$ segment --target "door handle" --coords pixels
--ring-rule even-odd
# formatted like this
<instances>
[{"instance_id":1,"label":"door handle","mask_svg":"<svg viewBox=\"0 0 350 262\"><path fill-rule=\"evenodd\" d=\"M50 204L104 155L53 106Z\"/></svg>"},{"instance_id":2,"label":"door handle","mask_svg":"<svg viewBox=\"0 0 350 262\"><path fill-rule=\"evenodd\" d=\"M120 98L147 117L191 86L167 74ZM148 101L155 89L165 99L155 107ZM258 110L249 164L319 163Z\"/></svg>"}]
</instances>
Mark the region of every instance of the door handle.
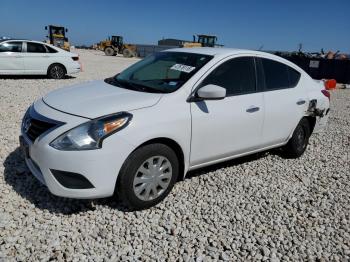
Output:
<instances>
[{"instance_id":1,"label":"door handle","mask_svg":"<svg viewBox=\"0 0 350 262\"><path fill-rule=\"evenodd\" d=\"M302 99L299 100L295 103L298 105L302 105L306 103L306 101Z\"/></svg>"},{"instance_id":2,"label":"door handle","mask_svg":"<svg viewBox=\"0 0 350 262\"><path fill-rule=\"evenodd\" d=\"M45 55L41 57L45 58L48 58L50 56Z\"/></svg>"},{"instance_id":3,"label":"door handle","mask_svg":"<svg viewBox=\"0 0 350 262\"><path fill-rule=\"evenodd\" d=\"M22 58L22 56L15 56L15 58Z\"/></svg>"},{"instance_id":4,"label":"door handle","mask_svg":"<svg viewBox=\"0 0 350 262\"><path fill-rule=\"evenodd\" d=\"M251 113L252 113L256 112L260 110L260 108L255 106L253 106L249 107L246 111L246 112Z\"/></svg>"}]
</instances>

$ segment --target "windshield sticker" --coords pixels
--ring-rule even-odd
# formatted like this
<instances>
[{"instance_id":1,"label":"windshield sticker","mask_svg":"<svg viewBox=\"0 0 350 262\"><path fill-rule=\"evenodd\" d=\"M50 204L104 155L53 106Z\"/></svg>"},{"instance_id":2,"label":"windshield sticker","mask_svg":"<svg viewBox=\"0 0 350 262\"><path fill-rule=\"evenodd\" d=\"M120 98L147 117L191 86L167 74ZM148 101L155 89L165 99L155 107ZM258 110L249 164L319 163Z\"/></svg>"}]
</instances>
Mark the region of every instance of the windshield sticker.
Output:
<instances>
[{"instance_id":1,"label":"windshield sticker","mask_svg":"<svg viewBox=\"0 0 350 262\"><path fill-rule=\"evenodd\" d=\"M183 72L188 73L189 73L195 69L195 67L193 67L181 64L174 64L170 69Z\"/></svg>"}]
</instances>

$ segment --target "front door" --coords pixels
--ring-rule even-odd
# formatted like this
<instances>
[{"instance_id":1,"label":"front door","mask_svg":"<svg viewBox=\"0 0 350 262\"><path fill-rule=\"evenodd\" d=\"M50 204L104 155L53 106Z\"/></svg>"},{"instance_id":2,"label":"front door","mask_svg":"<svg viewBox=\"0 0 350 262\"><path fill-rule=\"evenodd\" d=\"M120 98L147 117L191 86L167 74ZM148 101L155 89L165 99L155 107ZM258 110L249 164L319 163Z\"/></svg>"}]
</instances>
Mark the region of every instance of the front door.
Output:
<instances>
[{"instance_id":1,"label":"front door","mask_svg":"<svg viewBox=\"0 0 350 262\"><path fill-rule=\"evenodd\" d=\"M22 42L16 41L5 41L7 42L0 43L0 73L3 74L19 74L23 73L24 69L24 65L22 49Z\"/></svg>"},{"instance_id":2,"label":"front door","mask_svg":"<svg viewBox=\"0 0 350 262\"><path fill-rule=\"evenodd\" d=\"M190 165L193 167L209 162L248 152L258 148L261 140L264 111L263 94L257 91L255 68L255 63L253 57L237 57L224 61L205 77L199 87L209 84L214 84L226 88L226 97L222 100L205 100L191 104L192 124L192 135Z\"/></svg>"}]
</instances>

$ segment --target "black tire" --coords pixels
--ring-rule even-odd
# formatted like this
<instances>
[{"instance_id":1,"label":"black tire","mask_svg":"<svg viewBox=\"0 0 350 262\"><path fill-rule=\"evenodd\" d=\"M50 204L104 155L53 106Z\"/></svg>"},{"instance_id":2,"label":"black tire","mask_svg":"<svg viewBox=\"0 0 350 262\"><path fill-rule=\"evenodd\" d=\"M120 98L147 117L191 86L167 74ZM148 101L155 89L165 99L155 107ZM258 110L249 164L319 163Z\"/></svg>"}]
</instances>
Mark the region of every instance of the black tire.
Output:
<instances>
[{"instance_id":1,"label":"black tire","mask_svg":"<svg viewBox=\"0 0 350 262\"><path fill-rule=\"evenodd\" d=\"M123 52L123 56L127 58L131 58L132 56L132 52L128 49L124 49Z\"/></svg>"},{"instance_id":2,"label":"black tire","mask_svg":"<svg viewBox=\"0 0 350 262\"><path fill-rule=\"evenodd\" d=\"M60 64L53 64L49 67L48 72L48 77L54 79L62 79L64 78L66 74L66 70L64 66Z\"/></svg>"},{"instance_id":3,"label":"black tire","mask_svg":"<svg viewBox=\"0 0 350 262\"><path fill-rule=\"evenodd\" d=\"M106 56L114 56L115 54L115 52L113 48L112 47L108 47L106 48L105 48L104 52Z\"/></svg>"},{"instance_id":4,"label":"black tire","mask_svg":"<svg viewBox=\"0 0 350 262\"><path fill-rule=\"evenodd\" d=\"M117 197L124 203L129 210L142 210L154 206L163 200L169 193L173 187L177 179L179 172L179 161L174 151L169 147L163 144L149 144L151 145L146 145L136 150L127 158L120 171L116 188ZM151 158L156 158L158 157L162 157L166 159L171 166L171 170L166 171L172 174L166 183L168 183L167 187L164 189L157 185L157 191L159 187L160 189L159 195L148 200L140 199L142 193L137 194L135 191L141 191L135 186L137 178L140 178L139 168L145 167L145 163ZM147 184L147 186L143 187L142 192L146 191L151 186ZM152 190L152 195L157 193ZM142 182L140 187L144 186ZM162 167L162 163L158 166ZM153 182L155 179L153 175Z\"/></svg>"},{"instance_id":5,"label":"black tire","mask_svg":"<svg viewBox=\"0 0 350 262\"><path fill-rule=\"evenodd\" d=\"M284 152L286 157L291 158L297 158L303 155L307 147L311 133L309 121L305 118L303 118L299 123L295 129L292 136L285 147L283 149Z\"/></svg>"}]
</instances>

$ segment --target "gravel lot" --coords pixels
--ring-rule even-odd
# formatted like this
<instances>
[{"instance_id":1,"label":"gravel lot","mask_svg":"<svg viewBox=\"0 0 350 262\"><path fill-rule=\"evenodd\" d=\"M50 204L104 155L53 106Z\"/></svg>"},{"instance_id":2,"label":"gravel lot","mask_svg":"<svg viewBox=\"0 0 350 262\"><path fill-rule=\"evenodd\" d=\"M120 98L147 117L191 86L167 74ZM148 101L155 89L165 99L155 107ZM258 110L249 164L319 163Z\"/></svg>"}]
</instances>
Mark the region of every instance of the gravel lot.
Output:
<instances>
[{"instance_id":1,"label":"gravel lot","mask_svg":"<svg viewBox=\"0 0 350 262\"><path fill-rule=\"evenodd\" d=\"M56 88L75 83L111 76L137 60L118 57L105 57L102 52L79 50L84 71L76 76L59 81L35 77L0 78L0 221L0 261L16 260L23 261L51 260L100 261L132 260L163 261L167 259L171 261L251 260L292 261L297 260L350 261L350 184L349 180L350 166L350 89L332 91L332 111L328 127L324 133L312 136L308 149L302 158L295 160L281 158L278 151L263 153L192 172L185 181L178 182L166 200L154 208L144 211L128 212L116 202L110 199L87 201L66 199L53 196L28 172L18 148L18 138L21 119L27 107L37 98Z\"/></svg>"}]
</instances>

